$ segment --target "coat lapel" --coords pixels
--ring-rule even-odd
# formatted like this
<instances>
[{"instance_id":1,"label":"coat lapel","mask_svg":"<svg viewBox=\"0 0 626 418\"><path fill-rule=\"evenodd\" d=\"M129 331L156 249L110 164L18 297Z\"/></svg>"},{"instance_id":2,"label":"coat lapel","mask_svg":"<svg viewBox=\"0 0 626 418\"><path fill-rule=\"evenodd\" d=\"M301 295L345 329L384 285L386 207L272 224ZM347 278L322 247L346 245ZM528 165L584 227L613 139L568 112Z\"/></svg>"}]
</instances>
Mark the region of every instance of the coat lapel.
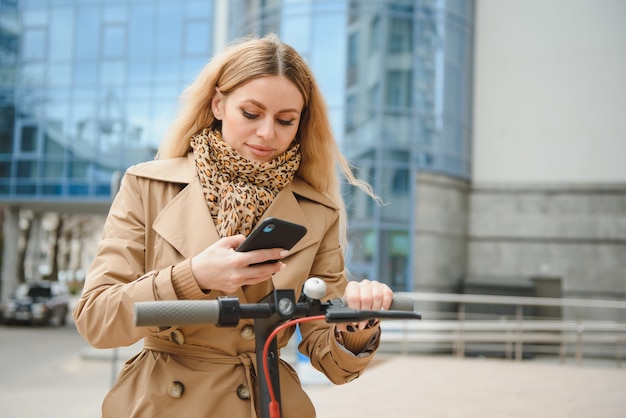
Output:
<instances>
[{"instance_id":1,"label":"coat lapel","mask_svg":"<svg viewBox=\"0 0 626 418\"><path fill-rule=\"evenodd\" d=\"M294 223L302 225L306 227L308 232L290 251L292 255L305 248L316 243L320 239L319 234L312 231L313 223L303 211L298 198L302 198L316 202L334 209L339 209L329 198L314 190L307 184L296 178L277 195L273 202L264 214L261 220L271 217L278 218ZM272 281L275 289L293 287L294 280L288 269L275 274L272 278ZM298 295L300 289L294 289Z\"/></svg>"},{"instance_id":2,"label":"coat lapel","mask_svg":"<svg viewBox=\"0 0 626 418\"><path fill-rule=\"evenodd\" d=\"M160 160L149 166L150 170L144 170L139 174L152 179L168 182L187 184L181 191L171 198L160 211L153 224L153 229L182 255L187 258L194 256L219 239L218 234L204 198L202 187L197 176L192 152L187 157L169 160Z\"/></svg>"},{"instance_id":3,"label":"coat lapel","mask_svg":"<svg viewBox=\"0 0 626 418\"><path fill-rule=\"evenodd\" d=\"M166 205L156 219L152 228L186 258L193 257L219 239L218 234L209 210L205 201L201 185L195 177L191 182Z\"/></svg>"},{"instance_id":4,"label":"coat lapel","mask_svg":"<svg viewBox=\"0 0 626 418\"><path fill-rule=\"evenodd\" d=\"M183 256L187 258L193 257L218 240L219 236L205 200L201 184L196 174L192 153L184 164L177 164L174 170L169 167L161 167L157 170L153 170L144 176L164 181L188 184L165 205L155 220L153 226L154 230ZM305 226L310 232L313 224L301 208L298 197L314 201L326 206L337 209L336 205L329 199L302 181L296 178L279 193L260 220L271 217L278 218ZM292 248L290 252L295 253L313 244L319 239L318 234L307 233L308 234ZM291 283L288 277L289 272L278 272L273 278L275 288ZM241 288L234 296L238 297L243 304L248 300Z\"/></svg>"}]
</instances>

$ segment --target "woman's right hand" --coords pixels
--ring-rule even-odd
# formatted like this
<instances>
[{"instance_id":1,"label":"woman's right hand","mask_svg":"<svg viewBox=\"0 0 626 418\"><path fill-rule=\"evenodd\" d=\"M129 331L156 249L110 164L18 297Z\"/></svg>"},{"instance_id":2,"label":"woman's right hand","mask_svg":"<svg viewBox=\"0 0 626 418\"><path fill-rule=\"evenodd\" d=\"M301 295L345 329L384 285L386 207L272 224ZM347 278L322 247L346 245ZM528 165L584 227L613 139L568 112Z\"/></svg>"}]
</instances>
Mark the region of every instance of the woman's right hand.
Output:
<instances>
[{"instance_id":1,"label":"woman's right hand","mask_svg":"<svg viewBox=\"0 0 626 418\"><path fill-rule=\"evenodd\" d=\"M222 238L191 259L191 269L200 288L204 290L219 290L230 295L243 285L253 285L271 279L272 275L284 269L286 265L280 261L275 263L259 264L270 260L279 260L287 255L288 251L280 248L257 250L246 252L237 252L236 249L246 238L242 235Z\"/></svg>"}]
</instances>

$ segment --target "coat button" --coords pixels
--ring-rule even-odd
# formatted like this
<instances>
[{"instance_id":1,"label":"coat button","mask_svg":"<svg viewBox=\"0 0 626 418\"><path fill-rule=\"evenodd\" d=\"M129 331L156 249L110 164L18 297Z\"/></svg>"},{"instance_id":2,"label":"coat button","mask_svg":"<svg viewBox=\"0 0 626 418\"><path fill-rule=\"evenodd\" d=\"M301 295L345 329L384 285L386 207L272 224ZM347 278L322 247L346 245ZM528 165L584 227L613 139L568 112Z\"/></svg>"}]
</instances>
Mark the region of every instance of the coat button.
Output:
<instances>
[{"instance_id":1,"label":"coat button","mask_svg":"<svg viewBox=\"0 0 626 418\"><path fill-rule=\"evenodd\" d=\"M250 390L248 386L244 384L240 384L237 389L237 394L239 398L243 400L247 400L251 398L251 395Z\"/></svg>"},{"instance_id":2,"label":"coat button","mask_svg":"<svg viewBox=\"0 0 626 418\"><path fill-rule=\"evenodd\" d=\"M178 329L173 331L169 334L169 340L177 345L181 345L184 344L185 339L183 333L179 330Z\"/></svg>"},{"instance_id":3,"label":"coat button","mask_svg":"<svg viewBox=\"0 0 626 418\"><path fill-rule=\"evenodd\" d=\"M245 340L252 340L255 338L254 331L254 327L251 325L247 325L242 328L240 333L241 337Z\"/></svg>"},{"instance_id":4,"label":"coat button","mask_svg":"<svg viewBox=\"0 0 626 418\"><path fill-rule=\"evenodd\" d=\"M184 389L184 384L178 381L172 381L168 386L168 391L169 395L173 398L179 398L183 395Z\"/></svg>"}]
</instances>

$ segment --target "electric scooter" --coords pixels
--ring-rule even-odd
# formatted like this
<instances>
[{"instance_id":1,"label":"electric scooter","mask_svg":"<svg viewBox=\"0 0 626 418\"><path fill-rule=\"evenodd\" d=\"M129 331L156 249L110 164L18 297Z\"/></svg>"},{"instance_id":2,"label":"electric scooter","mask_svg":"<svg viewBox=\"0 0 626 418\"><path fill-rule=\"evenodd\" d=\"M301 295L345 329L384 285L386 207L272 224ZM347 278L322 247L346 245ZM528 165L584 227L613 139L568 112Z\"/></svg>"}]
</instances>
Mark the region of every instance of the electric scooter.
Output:
<instances>
[{"instance_id":1,"label":"electric scooter","mask_svg":"<svg viewBox=\"0 0 626 418\"><path fill-rule=\"evenodd\" d=\"M421 319L421 315L414 311L412 298L395 297L389 310L378 311L356 310L348 308L342 299L336 299L325 302L320 302L326 292L326 283L318 278L310 278L305 282L301 298L296 302L294 289L276 289L258 303L242 304L234 297L222 297L215 300L205 301L192 300L141 302L135 303L135 326L170 326L177 325L210 324L222 327L236 327L241 319L254 319L255 344L257 361L261 418L281 418L278 364L279 360L276 337L281 330L301 322L323 320L329 323L347 323L358 322L374 319L386 320L393 319Z\"/></svg>"}]
</instances>

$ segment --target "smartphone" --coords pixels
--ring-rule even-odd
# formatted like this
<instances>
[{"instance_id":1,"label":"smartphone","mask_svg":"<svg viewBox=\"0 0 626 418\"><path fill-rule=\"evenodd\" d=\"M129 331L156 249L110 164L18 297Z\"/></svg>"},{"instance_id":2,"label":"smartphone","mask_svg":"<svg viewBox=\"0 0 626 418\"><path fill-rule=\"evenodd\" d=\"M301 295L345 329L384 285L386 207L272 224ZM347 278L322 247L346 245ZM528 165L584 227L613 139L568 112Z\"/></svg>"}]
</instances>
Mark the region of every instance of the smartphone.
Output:
<instances>
[{"instance_id":1,"label":"smartphone","mask_svg":"<svg viewBox=\"0 0 626 418\"><path fill-rule=\"evenodd\" d=\"M276 218L267 218L258 225L250 234L246 239L236 250L243 252L261 249L278 248L283 248L289 250L306 234L307 230L304 226ZM274 263L279 260L269 260L264 263Z\"/></svg>"}]
</instances>

